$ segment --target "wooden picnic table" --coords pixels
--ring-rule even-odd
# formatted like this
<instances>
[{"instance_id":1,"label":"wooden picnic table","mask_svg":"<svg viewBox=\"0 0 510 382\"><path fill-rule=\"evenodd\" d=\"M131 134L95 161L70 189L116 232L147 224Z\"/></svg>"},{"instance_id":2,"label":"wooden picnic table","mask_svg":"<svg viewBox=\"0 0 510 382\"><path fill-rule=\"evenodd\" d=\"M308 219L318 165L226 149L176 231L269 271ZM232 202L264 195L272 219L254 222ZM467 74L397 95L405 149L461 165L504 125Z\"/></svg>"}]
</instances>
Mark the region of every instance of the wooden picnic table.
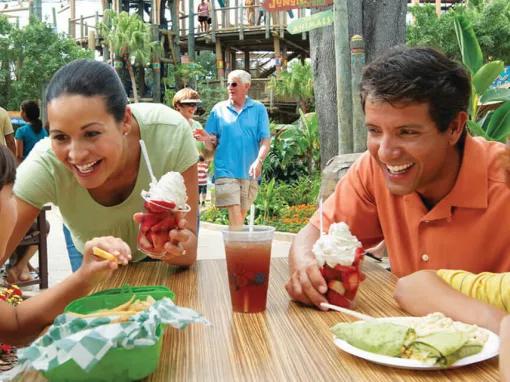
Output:
<instances>
[{"instance_id":1,"label":"wooden picnic table","mask_svg":"<svg viewBox=\"0 0 510 382\"><path fill-rule=\"evenodd\" d=\"M341 351L334 345L329 328L337 322L351 322L351 318L336 312L322 312L290 301L284 286L288 276L288 259L272 258L267 310L263 313L247 314L232 312L228 286L225 260L201 260L188 269L177 269L158 262L146 262L130 265L117 272L108 280L99 285L97 289L120 287L126 284L137 285L165 285L175 292L177 305L193 308L211 321L212 326L194 324L183 330L167 329L164 338L159 367L146 381L366 381L499 381L497 358L465 367L441 371L414 371L381 366L350 355ZM397 278L389 272L367 260L363 266L367 277L361 286L357 298L357 311L377 317L406 315L394 302L392 295Z\"/></svg>"}]
</instances>

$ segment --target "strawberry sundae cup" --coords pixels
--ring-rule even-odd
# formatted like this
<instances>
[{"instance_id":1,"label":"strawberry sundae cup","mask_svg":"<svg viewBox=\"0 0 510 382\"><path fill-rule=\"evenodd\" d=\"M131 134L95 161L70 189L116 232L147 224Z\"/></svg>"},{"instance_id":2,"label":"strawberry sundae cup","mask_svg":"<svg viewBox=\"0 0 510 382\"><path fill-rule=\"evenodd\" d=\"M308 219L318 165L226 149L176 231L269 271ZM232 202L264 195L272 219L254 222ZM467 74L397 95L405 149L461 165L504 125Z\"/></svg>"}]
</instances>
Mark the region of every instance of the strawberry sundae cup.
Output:
<instances>
[{"instance_id":1,"label":"strawberry sundae cup","mask_svg":"<svg viewBox=\"0 0 510 382\"><path fill-rule=\"evenodd\" d=\"M346 308L351 308L360 283L365 278L360 269L364 252L359 241L350 231L346 223L341 222L332 224L327 235L322 235L316 242L313 247L313 251L323 276L327 283L328 289L326 293L326 297L329 303Z\"/></svg>"},{"instance_id":2,"label":"strawberry sundae cup","mask_svg":"<svg viewBox=\"0 0 510 382\"><path fill-rule=\"evenodd\" d=\"M164 244L169 241L169 232L173 229L177 228L179 221L186 213L190 211L190 206L186 204L187 198L186 189L182 175L177 172L168 172L156 183L151 183L149 191L142 191L141 195L145 201L144 206L145 210L139 219L140 227L138 238L138 248L144 253L151 257L158 258L164 254Z\"/></svg>"}]
</instances>

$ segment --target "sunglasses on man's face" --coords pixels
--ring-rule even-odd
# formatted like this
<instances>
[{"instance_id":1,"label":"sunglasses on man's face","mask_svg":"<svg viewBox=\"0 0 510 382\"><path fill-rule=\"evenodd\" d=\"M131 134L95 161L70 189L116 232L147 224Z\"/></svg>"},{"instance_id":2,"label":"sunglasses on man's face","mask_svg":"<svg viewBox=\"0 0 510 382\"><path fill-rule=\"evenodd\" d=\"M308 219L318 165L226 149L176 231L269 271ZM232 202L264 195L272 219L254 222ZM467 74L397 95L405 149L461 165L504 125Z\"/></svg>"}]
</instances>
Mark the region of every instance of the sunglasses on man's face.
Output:
<instances>
[{"instance_id":1,"label":"sunglasses on man's face","mask_svg":"<svg viewBox=\"0 0 510 382\"><path fill-rule=\"evenodd\" d=\"M238 86L238 83L236 82L229 82L228 84L227 82L227 87L232 87L234 88Z\"/></svg>"}]
</instances>

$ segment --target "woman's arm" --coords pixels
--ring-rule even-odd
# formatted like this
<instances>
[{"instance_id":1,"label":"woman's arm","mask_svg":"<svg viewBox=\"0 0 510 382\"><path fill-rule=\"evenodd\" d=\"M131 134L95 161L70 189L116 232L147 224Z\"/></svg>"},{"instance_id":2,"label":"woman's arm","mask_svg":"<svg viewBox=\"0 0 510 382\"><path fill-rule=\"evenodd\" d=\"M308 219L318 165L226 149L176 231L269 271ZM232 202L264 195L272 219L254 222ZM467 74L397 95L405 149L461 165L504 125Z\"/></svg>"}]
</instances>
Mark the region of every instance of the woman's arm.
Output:
<instances>
[{"instance_id":1,"label":"woman's arm","mask_svg":"<svg viewBox=\"0 0 510 382\"><path fill-rule=\"evenodd\" d=\"M506 316L501 322L500 331L500 348L499 365L502 382L510 382L510 316Z\"/></svg>"},{"instance_id":2,"label":"woman's arm","mask_svg":"<svg viewBox=\"0 0 510 382\"><path fill-rule=\"evenodd\" d=\"M36 218L39 214L40 210L36 208L24 201L16 197L17 217L14 229L8 241L5 252L0 260L0 264L3 264L10 256L21 241Z\"/></svg>"},{"instance_id":3,"label":"woman's arm","mask_svg":"<svg viewBox=\"0 0 510 382\"><path fill-rule=\"evenodd\" d=\"M23 157L24 145L23 140L15 139L16 152L15 154L19 164L20 163L23 159Z\"/></svg>"},{"instance_id":4,"label":"woman's arm","mask_svg":"<svg viewBox=\"0 0 510 382\"><path fill-rule=\"evenodd\" d=\"M501 321L505 314L505 312L493 306L475 299L467 296L451 287L436 274L435 271L426 270L422 270L399 279L394 293L394 297L401 308L414 315L420 316L435 312L441 312L455 320L457 320L487 328L498 334Z\"/></svg>"}]
</instances>

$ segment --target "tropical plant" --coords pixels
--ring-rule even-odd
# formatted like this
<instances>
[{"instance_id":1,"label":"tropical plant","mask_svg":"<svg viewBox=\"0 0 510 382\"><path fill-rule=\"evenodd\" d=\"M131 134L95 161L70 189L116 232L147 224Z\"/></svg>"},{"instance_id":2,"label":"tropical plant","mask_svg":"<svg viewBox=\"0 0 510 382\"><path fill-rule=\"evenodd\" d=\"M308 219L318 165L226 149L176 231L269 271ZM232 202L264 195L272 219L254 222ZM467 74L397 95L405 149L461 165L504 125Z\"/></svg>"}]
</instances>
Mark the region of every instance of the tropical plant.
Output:
<instances>
[{"instance_id":1,"label":"tropical plant","mask_svg":"<svg viewBox=\"0 0 510 382\"><path fill-rule=\"evenodd\" d=\"M457 15L455 19L455 30L462 57L462 61L472 75L472 89L469 110L469 116L468 127L472 134L485 137L487 139L505 142L510 133L510 89L499 88L495 89L489 87L504 69L504 63L499 60L493 61L483 64L483 57L481 49L471 23L461 15ZM504 102L494 111L490 111L484 116L481 119L479 114L480 106L491 102Z\"/></svg>"},{"instance_id":2,"label":"tropical plant","mask_svg":"<svg viewBox=\"0 0 510 382\"><path fill-rule=\"evenodd\" d=\"M5 16L0 15L0 105L9 110L18 110L21 102L26 99L40 99L45 86L56 71L62 66L76 59L93 57L93 52L79 47L75 41L55 32L51 26L36 19L31 19L29 24L21 28L10 24Z\"/></svg>"},{"instance_id":3,"label":"tropical plant","mask_svg":"<svg viewBox=\"0 0 510 382\"><path fill-rule=\"evenodd\" d=\"M142 19L136 14L129 14L125 11L117 13L112 10L105 10L103 20L99 25L99 31L105 42L110 48L110 52L114 53L116 59L120 59L120 61L114 61L115 68L120 70L122 63L126 65L130 78L133 90L133 94L135 102L139 100L136 82L133 68L133 64L141 68L150 63L150 59L155 52L160 49L160 43L157 41L151 41L151 32L148 24L144 23Z\"/></svg>"},{"instance_id":4,"label":"tropical plant","mask_svg":"<svg viewBox=\"0 0 510 382\"><path fill-rule=\"evenodd\" d=\"M417 5L409 8L415 21L407 26L407 45L412 46L430 46L440 49L450 58L457 59L461 58L455 36L454 18L458 15L464 16L472 25L481 48L487 58L491 60L502 60L510 63L510 2L506 0L496 0L486 1L480 0L475 2L470 1L465 5L459 4L453 7L449 11L437 16L433 5Z\"/></svg>"},{"instance_id":5,"label":"tropical plant","mask_svg":"<svg viewBox=\"0 0 510 382\"><path fill-rule=\"evenodd\" d=\"M303 64L300 60L291 60L286 71L280 71L276 77L272 77L268 85L268 90L273 91L276 96L286 97L298 100L298 107L306 113L313 109L314 100L313 77L310 63L306 60Z\"/></svg>"},{"instance_id":6,"label":"tropical plant","mask_svg":"<svg viewBox=\"0 0 510 382\"><path fill-rule=\"evenodd\" d=\"M288 141L289 145L296 155L303 157L305 163L306 163L309 175L311 175L315 169L320 169L320 144L318 130L318 118L316 112L305 114L300 108L300 118L297 124L289 126L282 134L281 138Z\"/></svg>"}]
</instances>

